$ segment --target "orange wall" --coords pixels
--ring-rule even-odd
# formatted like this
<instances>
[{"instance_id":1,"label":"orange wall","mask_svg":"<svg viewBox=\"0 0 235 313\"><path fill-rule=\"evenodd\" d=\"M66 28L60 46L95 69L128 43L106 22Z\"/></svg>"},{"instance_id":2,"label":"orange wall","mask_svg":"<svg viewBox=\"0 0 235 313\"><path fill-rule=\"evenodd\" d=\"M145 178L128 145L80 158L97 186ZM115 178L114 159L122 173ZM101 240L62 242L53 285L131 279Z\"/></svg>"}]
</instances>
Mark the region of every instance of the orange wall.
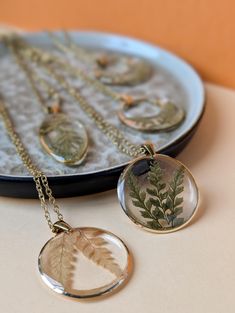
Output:
<instances>
[{"instance_id":1,"label":"orange wall","mask_svg":"<svg viewBox=\"0 0 235 313\"><path fill-rule=\"evenodd\" d=\"M235 87L235 0L132 0L56 0L0 0L0 23L12 24L27 29L36 30L48 28L74 28L93 29L114 32L138 37L160 45L175 52L193 64L201 74L204 79L231 87Z\"/></svg>"}]
</instances>

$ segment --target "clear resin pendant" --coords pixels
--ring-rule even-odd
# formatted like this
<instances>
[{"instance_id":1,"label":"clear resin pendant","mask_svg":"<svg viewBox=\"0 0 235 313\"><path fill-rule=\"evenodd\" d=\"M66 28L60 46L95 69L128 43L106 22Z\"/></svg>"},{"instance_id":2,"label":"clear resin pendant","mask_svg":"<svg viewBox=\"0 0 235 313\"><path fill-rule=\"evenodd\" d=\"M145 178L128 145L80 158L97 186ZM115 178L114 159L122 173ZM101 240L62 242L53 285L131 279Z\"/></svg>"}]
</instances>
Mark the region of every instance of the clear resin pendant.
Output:
<instances>
[{"instance_id":1,"label":"clear resin pendant","mask_svg":"<svg viewBox=\"0 0 235 313\"><path fill-rule=\"evenodd\" d=\"M74 298L90 298L99 296L110 293L115 290L127 280L131 272L132 266L132 261L128 249L121 239L109 232L101 229L89 227L71 229L69 232L61 232L47 242L40 252L38 264L40 273L44 282L52 289L56 292Z\"/></svg>"},{"instance_id":2,"label":"clear resin pendant","mask_svg":"<svg viewBox=\"0 0 235 313\"><path fill-rule=\"evenodd\" d=\"M145 60L139 58L127 56L118 57L113 55L107 56L109 55L104 55L97 58L97 63L100 69L95 73L96 78L98 79L103 83L107 85L120 86L134 86L145 82L150 79L153 73L153 69L152 65Z\"/></svg>"},{"instance_id":3,"label":"clear resin pendant","mask_svg":"<svg viewBox=\"0 0 235 313\"><path fill-rule=\"evenodd\" d=\"M185 226L193 217L198 207L199 195L198 188L192 175L184 165L174 159L164 155L156 154L153 156L146 156L135 160L125 169L120 178L118 184L118 197L121 205L124 211L133 222L147 230L159 233L165 233L175 231Z\"/></svg>"},{"instance_id":4,"label":"clear resin pendant","mask_svg":"<svg viewBox=\"0 0 235 313\"><path fill-rule=\"evenodd\" d=\"M184 109L177 107L173 102L157 99L136 99L129 103L124 101L121 109L118 113L119 118L123 123L132 128L142 131L146 132L165 131L169 131L175 129L184 120L185 114Z\"/></svg>"},{"instance_id":5,"label":"clear resin pendant","mask_svg":"<svg viewBox=\"0 0 235 313\"><path fill-rule=\"evenodd\" d=\"M60 113L55 114L48 114L47 117L42 124L39 131L40 141L45 151L51 155L56 161L69 165L79 165L84 159L87 153L88 145L88 139L86 131L83 125L77 121L72 123L67 115Z\"/></svg>"}]
</instances>

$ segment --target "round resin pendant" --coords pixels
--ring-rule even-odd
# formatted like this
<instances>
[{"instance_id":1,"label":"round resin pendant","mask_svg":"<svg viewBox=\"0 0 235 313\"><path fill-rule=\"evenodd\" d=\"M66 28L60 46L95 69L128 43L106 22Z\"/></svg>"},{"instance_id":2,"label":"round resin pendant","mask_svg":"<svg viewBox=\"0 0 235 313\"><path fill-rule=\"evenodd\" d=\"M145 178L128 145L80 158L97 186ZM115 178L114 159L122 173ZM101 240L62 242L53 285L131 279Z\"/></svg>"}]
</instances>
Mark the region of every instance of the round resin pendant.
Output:
<instances>
[{"instance_id":1,"label":"round resin pendant","mask_svg":"<svg viewBox=\"0 0 235 313\"><path fill-rule=\"evenodd\" d=\"M120 86L134 86L145 82L150 79L153 73L153 68L151 64L146 61L146 60L134 57L126 56L102 55L97 59L97 65L99 65L99 70L96 70L95 74L96 78L100 80L103 83L107 85Z\"/></svg>"},{"instance_id":2,"label":"round resin pendant","mask_svg":"<svg viewBox=\"0 0 235 313\"><path fill-rule=\"evenodd\" d=\"M120 178L118 184L118 197L124 211L133 222L147 230L159 233L165 233L175 231L185 226L193 217L198 207L199 195L198 188L192 175L184 165L174 159L164 155L157 154L152 157L148 156L142 157L134 161L125 169Z\"/></svg>"},{"instance_id":3,"label":"round resin pendant","mask_svg":"<svg viewBox=\"0 0 235 313\"><path fill-rule=\"evenodd\" d=\"M87 227L71 229L69 232L61 232L53 238L48 241L42 249L39 256L39 270L43 280L47 285L57 293L76 298L88 298L100 296L111 292L124 283L130 275L132 266L131 258L128 249L122 241L115 235L107 231L96 228Z\"/></svg>"},{"instance_id":4,"label":"round resin pendant","mask_svg":"<svg viewBox=\"0 0 235 313\"><path fill-rule=\"evenodd\" d=\"M185 113L183 109L178 107L173 103L169 101L165 101L157 99L137 99L130 103L124 102L121 109L118 113L119 118L123 123L132 128L145 132L164 131L168 131L172 130L178 126L183 120L185 116Z\"/></svg>"},{"instance_id":5,"label":"round resin pendant","mask_svg":"<svg viewBox=\"0 0 235 313\"><path fill-rule=\"evenodd\" d=\"M53 157L57 161L69 165L79 165L84 159L87 153L88 143L88 139L86 131L83 125L79 121L71 122L70 118L66 115L61 113L55 114L49 114L42 124L39 131L40 141L45 151Z\"/></svg>"}]
</instances>

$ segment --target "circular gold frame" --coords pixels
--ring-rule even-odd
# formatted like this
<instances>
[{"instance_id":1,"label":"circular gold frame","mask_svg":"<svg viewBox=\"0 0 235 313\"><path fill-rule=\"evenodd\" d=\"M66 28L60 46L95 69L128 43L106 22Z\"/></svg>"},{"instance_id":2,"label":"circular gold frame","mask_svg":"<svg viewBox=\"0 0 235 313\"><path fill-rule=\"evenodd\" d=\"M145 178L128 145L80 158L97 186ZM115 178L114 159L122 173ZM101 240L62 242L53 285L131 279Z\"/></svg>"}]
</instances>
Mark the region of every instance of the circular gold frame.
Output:
<instances>
[{"instance_id":1,"label":"circular gold frame","mask_svg":"<svg viewBox=\"0 0 235 313\"><path fill-rule=\"evenodd\" d=\"M139 227L149 232L154 233L161 234L165 234L175 232L185 227L192 221L196 214L197 214L200 203L200 192L194 177L189 169L181 162L175 159L174 160L175 162L184 167L184 168L188 173L191 177L195 185L197 193L197 204L192 214L188 220L183 224L177 227L171 229L165 230L159 230L151 229L143 225L138 222L124 209L122 205L121 205L124 212L134 224L135 224ZM148 158L152 158L151 157L145 156L140 156L142 157L137 158L133 161L125 168L120 177L120 178L126 174L129 170L129 169L133 164L134 163L140 160ZM172 159L172 158L166 155L160 154L156 154L162 156L167 159ZM119 194L118 197L119 199Z\"/></svg>"}]
</instances>

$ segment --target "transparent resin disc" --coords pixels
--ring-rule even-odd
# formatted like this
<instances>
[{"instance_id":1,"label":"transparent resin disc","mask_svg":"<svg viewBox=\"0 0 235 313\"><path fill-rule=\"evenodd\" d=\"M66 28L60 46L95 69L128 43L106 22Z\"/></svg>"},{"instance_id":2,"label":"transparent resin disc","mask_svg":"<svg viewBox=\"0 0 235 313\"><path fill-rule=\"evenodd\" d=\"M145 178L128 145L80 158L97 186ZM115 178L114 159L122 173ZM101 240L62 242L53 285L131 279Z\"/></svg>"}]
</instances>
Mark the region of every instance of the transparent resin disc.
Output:
<instances>
[{"instance_id":1,"label":"transparent resin disc","mask_svg":"<svg viewBox=\"0 0 235 313\"><path fill-rule=\"evenodd\" d=\"M192 218L197 210L199 198L198 188L192 175L184 165L174 159L164 155L154 155L154 158L148 157L142 157L136 160L129 165L122 174L118 183L118 197L124 211L133 222L147 230L159 233L170 232L175 231L185 226Z\"/></svg>"},{"instance_id":2,"label":"transparent resin disc","mask_svg":"<svg viewBox=\"0 0 235 313\"><path fill-rule=\"evenodd\" d=\"M169 101L165 101L157 99L155 100L141 99L137 99L130 105L124 103L121 110L118 113L119 118L123 123L132 128L142 131L146 132L165 131L169 131L174 129L181 124L185 117L185 113L183 109L178 107L173 103ZM145 112L143 115L143 108L140 107L144 105Z\"/></svg>"},{"instance_id":3,"label":"transparent resin disc","mask_svg":"<svg viewBox=\"0 0 235 313\"><path fill-rule=\"evenodd\" d=\"M107 231L96 228L87 227L85 228L75 228L68 232L63 232L57 235L46 243L39 255L39 268L43 281L52 289L57 293L76 298L88 298L100 296L111 292L125 282L131 271L131 258L128 250L124 243L115 235Z\"/></svg>"},{"instance_id":4,"label":"transparent resin disc","mask_svg":"<svg viewBox=\"0 0 235 313\"><path fill-rule=\"evenodd\" d=\"M104 84L116 86L134 86L145 82L150 79L153 73L153 69L152 65L145 60L139 58L127 56L118 57L113 55L107 56L109 55L104 55L101 59L96 61L101 65L100 68L96 73L96 78L100 80Z\"/></svg>"},{"instance_id":5,"label":"transparent resin disc","mask_svg":"<svg viewBox=\"0 0 235 313\"><path fill-rule=\"evenodd\" d=\"M83 125L77 121L72 123L67 115L61 113L57 114L49 114L43 122L40 128L40 141L42 145L46 152L50 154L56 161L70 165L77 165L81 163L84 159L87 153L88 143L88 139L86 131Z\"/></svg>"}]
</instances>

